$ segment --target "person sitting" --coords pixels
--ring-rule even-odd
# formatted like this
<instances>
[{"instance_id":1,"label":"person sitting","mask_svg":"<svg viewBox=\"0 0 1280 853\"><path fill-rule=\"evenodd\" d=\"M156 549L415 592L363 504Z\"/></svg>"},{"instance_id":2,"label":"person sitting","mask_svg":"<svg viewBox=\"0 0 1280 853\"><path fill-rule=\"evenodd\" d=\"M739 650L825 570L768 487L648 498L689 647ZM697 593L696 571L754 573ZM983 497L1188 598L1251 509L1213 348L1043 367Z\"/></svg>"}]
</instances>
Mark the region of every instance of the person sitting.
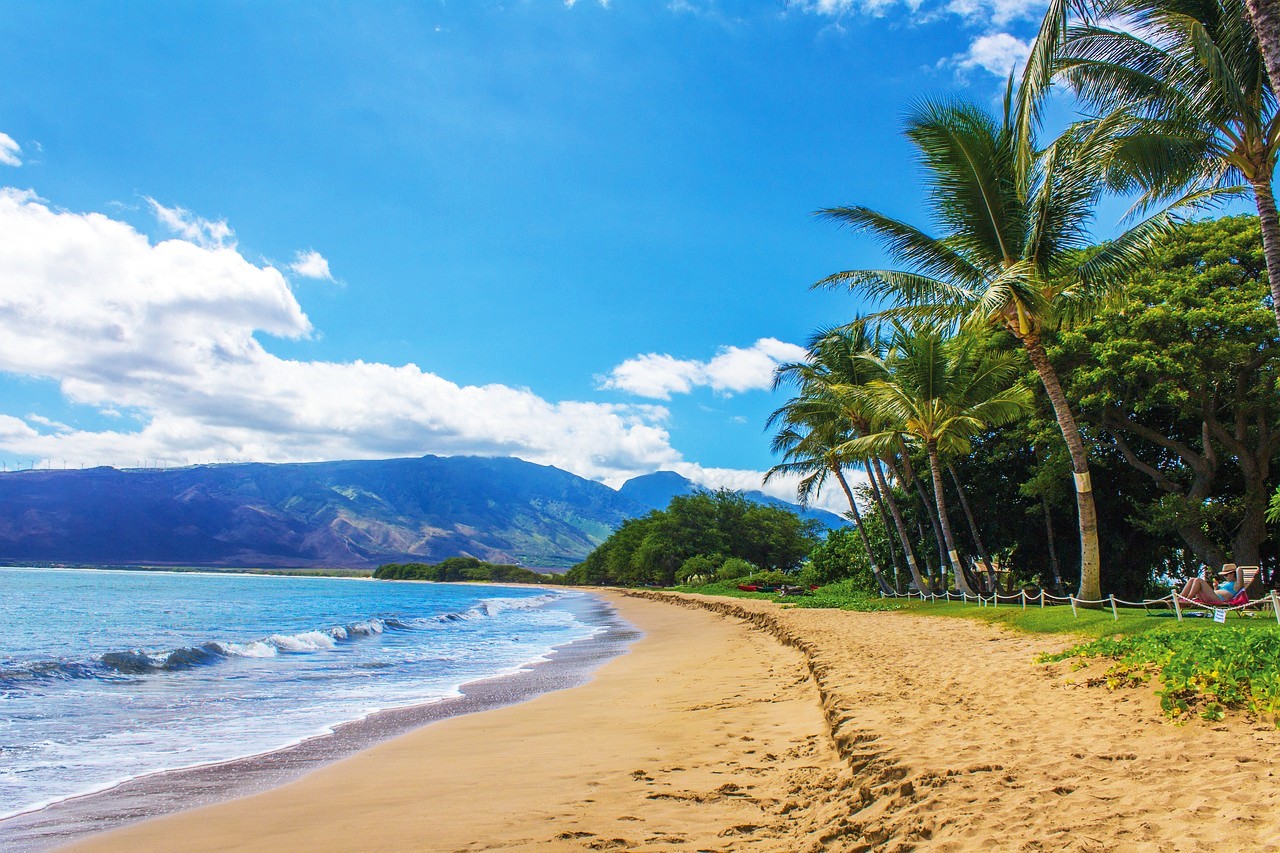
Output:
<instances>
[{"instance_id":1,"label":"person sitting","mask_svg":"<svg viewBox=\"0 0 1280 853\"><path fill-rule=\"evenodd\" d=\"M1209 606L1220 607L1228 604L1243 591L1242 582L1238 568L1234 563L1224 564L1222 571L1218 574L1224 579L1215 587L1208 579L1198 577L1190 579L1184 586L1181 594L1183 598L1192 600Z\"/></svg>"}]
</instances>

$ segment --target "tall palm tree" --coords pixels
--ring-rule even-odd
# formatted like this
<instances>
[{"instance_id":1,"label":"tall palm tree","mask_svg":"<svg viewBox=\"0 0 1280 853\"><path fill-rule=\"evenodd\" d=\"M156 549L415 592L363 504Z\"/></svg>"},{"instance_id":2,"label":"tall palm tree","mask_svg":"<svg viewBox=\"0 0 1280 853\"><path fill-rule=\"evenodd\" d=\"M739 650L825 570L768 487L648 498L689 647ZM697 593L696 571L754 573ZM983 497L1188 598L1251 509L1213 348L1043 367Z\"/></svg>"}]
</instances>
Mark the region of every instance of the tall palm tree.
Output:
<instances>
[{"instance_id":1,"label":"tall palm tree","mask_svg":"<svg viewBox=\"0 0 1280 853\"><path fill-rule=\"evenodd\" d=\"M892 595L897 591L885 578L870 542L859 508L843 470L849 463L847 452L839 450L850 438L848 424L841 418L839 405L819 398L801 396L792 399L769 416L768 427L779 427L771 442L773 452L782 454L782 461L769 469L764 476L764 483L780 474L793 474L801 477L797 486L797 496L802 506L807 506L812 498L817 497L829 476L837 481L848 502L849 512L864 546L873 576L881 592Z\"/></svg>"},{"instance_id":2,"label":"tall palm tree","mask_svg":"<svg viewBox=\"0 0 1280 853\"><path fill-rule=\"evenodd\" d=\"M875 333L865 323L855 322L840 328L819 330L809 339L807 359L799 362L779 364L775 372L775 388L790 383L799 389L798 400L805 400L809 410L820 409L822 417L834 419L854 437L872 430L871 420L861 404L857 391L861 386L884 375L884 369L878 357L880 344ZM895 499L891 492L883 494L889 505L912 579L921 590L927 589ZM868 466L868 474L874 478L875 458L846 457L846 462L861 462Z\"/></svg>"},{"instance_id":3,"label":"tall palm tree","mask_svg":"<svg viewBox=\"0 0 1280 853\"><path fill-rule=\"evenodd\" d=\"M859 393L886 426L878 432L850 440L847 449L856 453L881 452L905 437L923 449L928 460L938 512L957 587L968 594L976 593L965 577L945 501L942 456L968 454L972 436L988 428L1006 424L1032 410L1032 395L1028 389L1015 383L1022 369L1014 353L981 352L967 335L946 339L939 328L921 323L909 328L899 324L888 362L889 378L869 382Z\"/></svg>"},{"instance_id":4,"label":"tall palm tree","mask_svg":"<svg viewBox=\"0 0 1280 853\"><path fill-rule=\"evenodd\" d=\"M1112 178L1117 189L1139 193L1138 206L1190 193L1189 198L1203 198L1250 187L1259 215L1275 315L1280 326L1280 219L1273 184L1280 148L1280 111L1277 107L1275 70L1269 73L1261 42L1266 30L1256 27L1246 0L1095 0L1084 22L1070 24L1066 6L1060 0L1052 5L1037 41L1037 83L1023 87L1026 99L1040 97L1053 76L1064 78L1088 108L1106 116L1121 142L1114 150ZM1280 41L1280 3L1260 2L1272 29L1269 36ZM1093 22L1099 16L1118 22L1112 27Z\"/></svg>"},{"instance_id":5,"label":"tall palm tree","mask_svg":"<svg viewBox=\"0 0 1280 853\"><path fill-rule=\"evenodd\" d=\"M908 118L906 133L921 155L938 237L863 206L829 208L818 215L875 235L903 269L867 269L835 273L815 286L841 286L896 305L880 313L891 316L955 320L972 327L994 325L1005 328L1026 351L1049 396L1072 461L1075 478L1081 549L1080 597L1100 599L1101 571L1096 511L1084 441L1043 343L1044 332L1061 322L1085 316L1111 296L1124 278L1138 268L1153 235L1167 224L1163 213L1139 223L1094 253L1082 251L1094 241L1089 229L1096 203L1106 186L1106 163L1112 161L1115 138L1102 127L1068 132L1040 150L1035 143L1034 122L1013 111L1014 93L1011 84L1001 120L977 106L955 101L921 103Z\"/></svg>"}]
</instances>

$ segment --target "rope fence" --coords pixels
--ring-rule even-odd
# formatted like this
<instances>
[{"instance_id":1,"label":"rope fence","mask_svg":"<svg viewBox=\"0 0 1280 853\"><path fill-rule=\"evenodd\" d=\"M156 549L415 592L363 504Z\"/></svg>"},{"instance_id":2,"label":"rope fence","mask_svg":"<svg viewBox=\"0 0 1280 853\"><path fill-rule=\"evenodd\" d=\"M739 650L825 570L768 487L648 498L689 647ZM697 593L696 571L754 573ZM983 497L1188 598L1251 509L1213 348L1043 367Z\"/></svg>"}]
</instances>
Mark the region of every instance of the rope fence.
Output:
<instances>
[{"instance_id":1,"label":"rope fence","mask_svg":"<svg viewBox=\"0 0 1280 853\"><path fill-rule=\"evenodd\" d=\"M999 607L1002 602L1020 606L1024 611L1029 605L1043 608L1048 604L1069 603L1077 619L1080 606L1105 605L1110 607L1114 620L1118 620L1118 606L1149 610L1152 606L1163 605L1174 611L1178 621L1183 621L1185 606L1213 612L1217 621L1224 621L1227 613L1262 608L1270 605L1280 626L1280 594L1273 590L1263 597L1234 606L1217 606L1184 596L1175 591L1163 597L1136 601L1118 599L1113 595L1100 599L1082 599L1073 595L1055 596L1042 590L1030 594L1024 590L1017 593L1005 594L994 593L988 596L963 592L910 592L892 595L881 594L881 598L902 598L933 602L944 601L957 601L983 606Z\"/></svg>"}]
</instances>

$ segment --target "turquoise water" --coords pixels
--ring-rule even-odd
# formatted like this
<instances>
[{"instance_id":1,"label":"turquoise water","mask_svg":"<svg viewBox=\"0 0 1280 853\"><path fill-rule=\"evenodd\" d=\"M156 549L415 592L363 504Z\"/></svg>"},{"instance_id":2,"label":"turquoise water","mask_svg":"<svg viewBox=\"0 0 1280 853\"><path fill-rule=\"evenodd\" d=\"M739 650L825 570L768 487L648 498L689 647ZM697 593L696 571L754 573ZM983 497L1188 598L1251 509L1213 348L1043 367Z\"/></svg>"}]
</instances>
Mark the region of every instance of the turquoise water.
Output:
<instances>
[{"instance_id":1,"label":"turquoise water","mask_svg":"<svg viewBox=\"0 0 1280 853\"><path fill-rule=\"evenodd\" d=\"M466 682L507 674L544 657L555 646L587 637L599 629L577 618L586 596L573 592L520 588L383 582L360 579L0 568L0 775L0 818L151 772L231 759L281 748L378 710L449 698Z\"/></svg>"}]
</instances>

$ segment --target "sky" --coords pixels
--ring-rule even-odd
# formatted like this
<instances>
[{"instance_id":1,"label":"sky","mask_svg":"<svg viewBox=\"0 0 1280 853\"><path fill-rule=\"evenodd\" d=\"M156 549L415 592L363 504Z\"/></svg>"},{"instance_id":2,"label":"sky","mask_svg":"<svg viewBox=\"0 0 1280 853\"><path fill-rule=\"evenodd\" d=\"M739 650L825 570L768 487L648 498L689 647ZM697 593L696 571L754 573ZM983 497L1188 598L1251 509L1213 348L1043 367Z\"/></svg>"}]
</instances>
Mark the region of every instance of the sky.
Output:
<instances>
[{"instance_id":1,"label":"sky","mask_svg":"<svg viewBox=\"0 0 1280 853\"><path fill-rule=\"evenodd\" d=\"M814 329L846 322L866 308L848 294L809 290L822 276L883 261L874 243L814 218L817 208L860 203L918 223L927 222L917 166L900 132L903 116L918 98L957 96L994 105L1009 69L1022 59L1044 5L1040 0L560 0L352 2L13 3L0 19L0 466L152 466L468 454L517 456L617 486L633 475L673 469L704 485L755 488L772 463L764 419L786 396L769 390L774 366L797 358ZM784 497L794 484L775 480L768 490Z\"/></svg>"}]
</instances>

